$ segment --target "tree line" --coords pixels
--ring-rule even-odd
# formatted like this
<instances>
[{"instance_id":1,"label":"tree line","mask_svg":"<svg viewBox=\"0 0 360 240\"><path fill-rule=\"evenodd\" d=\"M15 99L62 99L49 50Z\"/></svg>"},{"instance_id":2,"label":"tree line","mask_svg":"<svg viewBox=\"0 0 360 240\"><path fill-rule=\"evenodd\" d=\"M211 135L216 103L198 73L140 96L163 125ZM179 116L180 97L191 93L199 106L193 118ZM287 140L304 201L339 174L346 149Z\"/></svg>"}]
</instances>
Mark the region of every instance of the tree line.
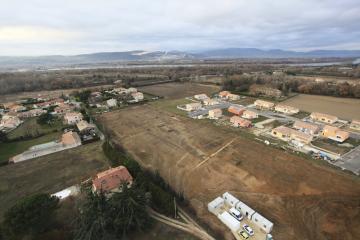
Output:
<instances>
[{"instance_id":1,"label":"tree line","mask_svg":"<svg viewBox=\"0 0 360 240\"><path fill-rule=\"evenodd\" d=\"M308 94L323 95L341 97L345 97L360 98L360 84L351 84L347 82L337 82L333 81L319 82L313 81L299 77L295 78L291 76L284 74L275 74L257 73L255 74L245 74L233 76L228 76L225 80L223 84L223 89L238 92L246 92L249 90L250 86L254 84L265 85L282 91L284 95L292 92Z\"/></svg>"}]
</instances>

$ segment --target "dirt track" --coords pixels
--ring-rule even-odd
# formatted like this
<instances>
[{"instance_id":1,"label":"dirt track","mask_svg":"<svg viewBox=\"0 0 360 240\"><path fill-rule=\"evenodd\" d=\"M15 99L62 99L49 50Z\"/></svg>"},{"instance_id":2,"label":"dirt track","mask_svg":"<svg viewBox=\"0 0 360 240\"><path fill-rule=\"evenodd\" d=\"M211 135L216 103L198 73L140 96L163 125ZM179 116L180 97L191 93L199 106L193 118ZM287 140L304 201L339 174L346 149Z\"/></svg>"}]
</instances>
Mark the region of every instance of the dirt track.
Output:
<instances>
[{"instance_id":1,"label":"dirt track","mask_svg":"<svg viewBox=\"0 0 360 240\"><path fill-rule=\"evenodd\" d=\"M193 120L166 112L148 105L144 105L109 113L102 116L102 120L113 132L115 140L120 143L145 167L156 170L179 192L183 192L195 209L198 216L216 231L222 231L226 239L232 239L231 233L220 223L218 219L207 211L207 203L211 200L225 191L229 191L254 208L275 223L273 234L275 239L309 239L313 240L338 239L360 239L360 182L358 178L348 176L327 166L313 163L307 160L247 139L227 129L217 127L207 122ZM205 163L195 169L197 165L209 157ZM230 142L229 146L223 147Z\"/></svg>"}]
</instances>

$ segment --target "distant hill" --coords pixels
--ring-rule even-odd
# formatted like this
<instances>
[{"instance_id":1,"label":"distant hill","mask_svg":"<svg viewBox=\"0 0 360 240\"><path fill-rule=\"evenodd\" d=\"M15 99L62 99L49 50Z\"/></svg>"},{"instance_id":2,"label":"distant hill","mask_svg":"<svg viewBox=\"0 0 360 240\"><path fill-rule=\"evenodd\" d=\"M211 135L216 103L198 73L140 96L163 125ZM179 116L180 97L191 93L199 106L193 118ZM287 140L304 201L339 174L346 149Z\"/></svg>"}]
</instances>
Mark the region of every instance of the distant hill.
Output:
<instances>
[{"instance_id":1,"label":"distant hill","mask_svg":"<svg viewBox=\"0 0 360 240\"><path fill-rule=\"evenodd\" d=\"M0 56L0 68L5 69L11 69L44 67L77 65L121 62L144 61L165 61L169 60L214 59L239 59L244 58L248 59L255 58L272 58L276 59L283 58L355 58L360 57L360 50L318 50L306 52L289 51L277 49L264 50L255 48L227 48L223 49L217 49L205 51L193 52L169 51L157 51L149 52L140 50L136 51L116 52L104 52L66 56L60 55L25 57L16 57Z\"/></svg>"},{"instance_id":2,"label":"distant hill","mask_svg":"<svg viewBox=\"0 0 360 240\"><path fill-rule=\"evenodd\" d=\"M218 49L201 52L200 51L199 55L204 58L327 58L331 57L342 58L351 58L360 57L360 50L316 50L307 52L303 52L289 51L277 49L263 50L255 48L227 48L225 49Z\"/></svg>"}]
</instances>

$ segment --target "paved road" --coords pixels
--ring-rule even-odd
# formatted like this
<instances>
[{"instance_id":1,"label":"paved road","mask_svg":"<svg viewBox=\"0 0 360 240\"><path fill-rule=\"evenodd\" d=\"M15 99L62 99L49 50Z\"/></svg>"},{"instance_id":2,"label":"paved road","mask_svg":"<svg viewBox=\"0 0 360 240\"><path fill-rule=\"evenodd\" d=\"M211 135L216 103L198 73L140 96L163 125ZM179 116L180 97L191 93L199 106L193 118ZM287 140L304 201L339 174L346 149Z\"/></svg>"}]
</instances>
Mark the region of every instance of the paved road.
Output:
<instances>
[{"instance_id":1,"label":"paved road","mask_svg":"<svg viewBox=\"0 0 360 240\"><path fill-rule=\"evenodd\" d=\"M349 170L357 175L360 175L360 145L349 152L345 154L337 161L333 163L335 165L343 169Z\"/></svg>"}]
</instances>

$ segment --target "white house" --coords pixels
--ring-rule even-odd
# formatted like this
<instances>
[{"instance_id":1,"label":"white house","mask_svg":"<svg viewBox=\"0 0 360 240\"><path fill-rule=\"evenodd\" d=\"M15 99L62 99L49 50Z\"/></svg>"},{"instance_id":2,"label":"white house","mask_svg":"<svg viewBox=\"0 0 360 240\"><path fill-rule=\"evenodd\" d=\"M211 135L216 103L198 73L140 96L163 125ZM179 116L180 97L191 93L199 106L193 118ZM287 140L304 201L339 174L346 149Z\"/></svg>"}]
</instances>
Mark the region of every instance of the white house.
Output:
<instances>
[{"instance_id":1,"label":"white house","mask_svg":"<svg viewBox=\"0 0 360 240\"><path fill-rule=\"evenodd\" d=\"M136 93L131 93L131 95L135 101L141 101L145 98L144 97L143 93L139 92L134 92Z\"/></svg>"},{"instance_id":2,"label":"white house","mask_svg":"<svg viewBox=\"0 0 360 240\"><path fill-rule=\"evenodd\" d=\"M108 107L116 107L117 105L117 100L115 99L108 99L110 100L106 100L108 101L106 102Z\"/></svg>"},{"instance_id":3,"label":"white house","mask_svg":"<svg viewBox=\"0 0 360 240\"><path fill-rule=\"evenodd\" d=\"M236 204L236 207L234 207L238 210L245 216L249 219L251 219L254 214L256 213L255 210L254 210L248 206L244 203L240 201Z\"/></svg>"},{"instance_id":4,"label":"white house","mask_svg":"<svg viewBox=\"0 0 360 240\"><path fill-rule=\"evenodd\" d=\"M233 207L237 206L236 205L239 201L238 199L229 193L227 192L226 192L223 194L223 198L227 204Z\"/></svg>"},{"instance_id":5,"label":"white house","mask_svg":"<svg viewBox=\"0 0 360 240\"><path fill-rule=\"evenodd\" d=\"M214 119L220 118L222 115L222 110L218 108L219 109L215 109L209 110L208 114L209 116L209 118Z\"/></svg>"},{"instance_id":6,"label":"white house","mask_svg":"<svg viewBox=\"0 0 360 240\"><path fill-rule=\"evenodd\" d=\"M192 111L200 109L202 107L201 103L188 103L190 104L186 104L185 107L186 111Z\"/></svg>"},{"instance_id":7,"label":"white house","mask_svg":"<svg viewBox=\"0 0 360 240\"><path fill-rule=\"evenodd\" d=\"M64 115L64 122L69 125L72 125L77 123L81 121L82 119L83 121L83 115L81 113L75 112L69 112Z\"/></svg>"},{"instance_id":8,"label":"white house","mask_svg":"<svg viewBox=\"0 0 360 240\"><path fill-rule=\"evenodd\" d=\"M240 229L240 222L228 213L229 212L224 211L224 212L218 215L218 217L222 223L223 222L230 230L235 232Z\"/></svg>"},{"instance_id":9,"label":"white house","mask_svg":"<svg viewBox=\"0 0 360 240\"><path fill-rule=\"evenodd\" d=\"M210 106L219 104L219 101L218 101L214 99L206 99L203 101L204 105L206 105Z\"/></svg>"},{"instance_id":10,"label":"white house","mask_svg":"<svg viewBox=\"0 0 360 240\"><path fill-rule=\"evenodd\" d=\"M240 96L235 94L231 94L231 93L227 95L227 99L232 100L239 100L240 98Z\"/></svg>"},{"instance_id":11,"label":"white house","mask_svg":"<svg viewBox=\"0 0 360 240\"><path fill-rule=\"evenodd\" d=\"M251 221L253 222L259 227L267 233L269 233L271 232L273 227L273 223L271 222L267 219L258 213L256 213L252 216Z\"/></svg>"},{"instance_id":12,"label":"white house","mask_svg":"<svg viewBox=\"0 0 360 240\"><path fill-rule=\"evenodd\" d=\"M208 203L208 208L209 212L210 212L216 215L218 214L218 210L223 206L225 202L223 198L219 197L218 197L212 201Z\"/></svg>"},{"instance_id":13,"label":"white house","mask_svg":"<svg viewBox=\"0 0 360 240\"><path fill-rule=\"evenodd\" d=\"M205 94L196 94L198 95L194 95L194 97L195 99L203 101L203 100L208 99L210 98Z\"/></svg>"}]
</instances>

